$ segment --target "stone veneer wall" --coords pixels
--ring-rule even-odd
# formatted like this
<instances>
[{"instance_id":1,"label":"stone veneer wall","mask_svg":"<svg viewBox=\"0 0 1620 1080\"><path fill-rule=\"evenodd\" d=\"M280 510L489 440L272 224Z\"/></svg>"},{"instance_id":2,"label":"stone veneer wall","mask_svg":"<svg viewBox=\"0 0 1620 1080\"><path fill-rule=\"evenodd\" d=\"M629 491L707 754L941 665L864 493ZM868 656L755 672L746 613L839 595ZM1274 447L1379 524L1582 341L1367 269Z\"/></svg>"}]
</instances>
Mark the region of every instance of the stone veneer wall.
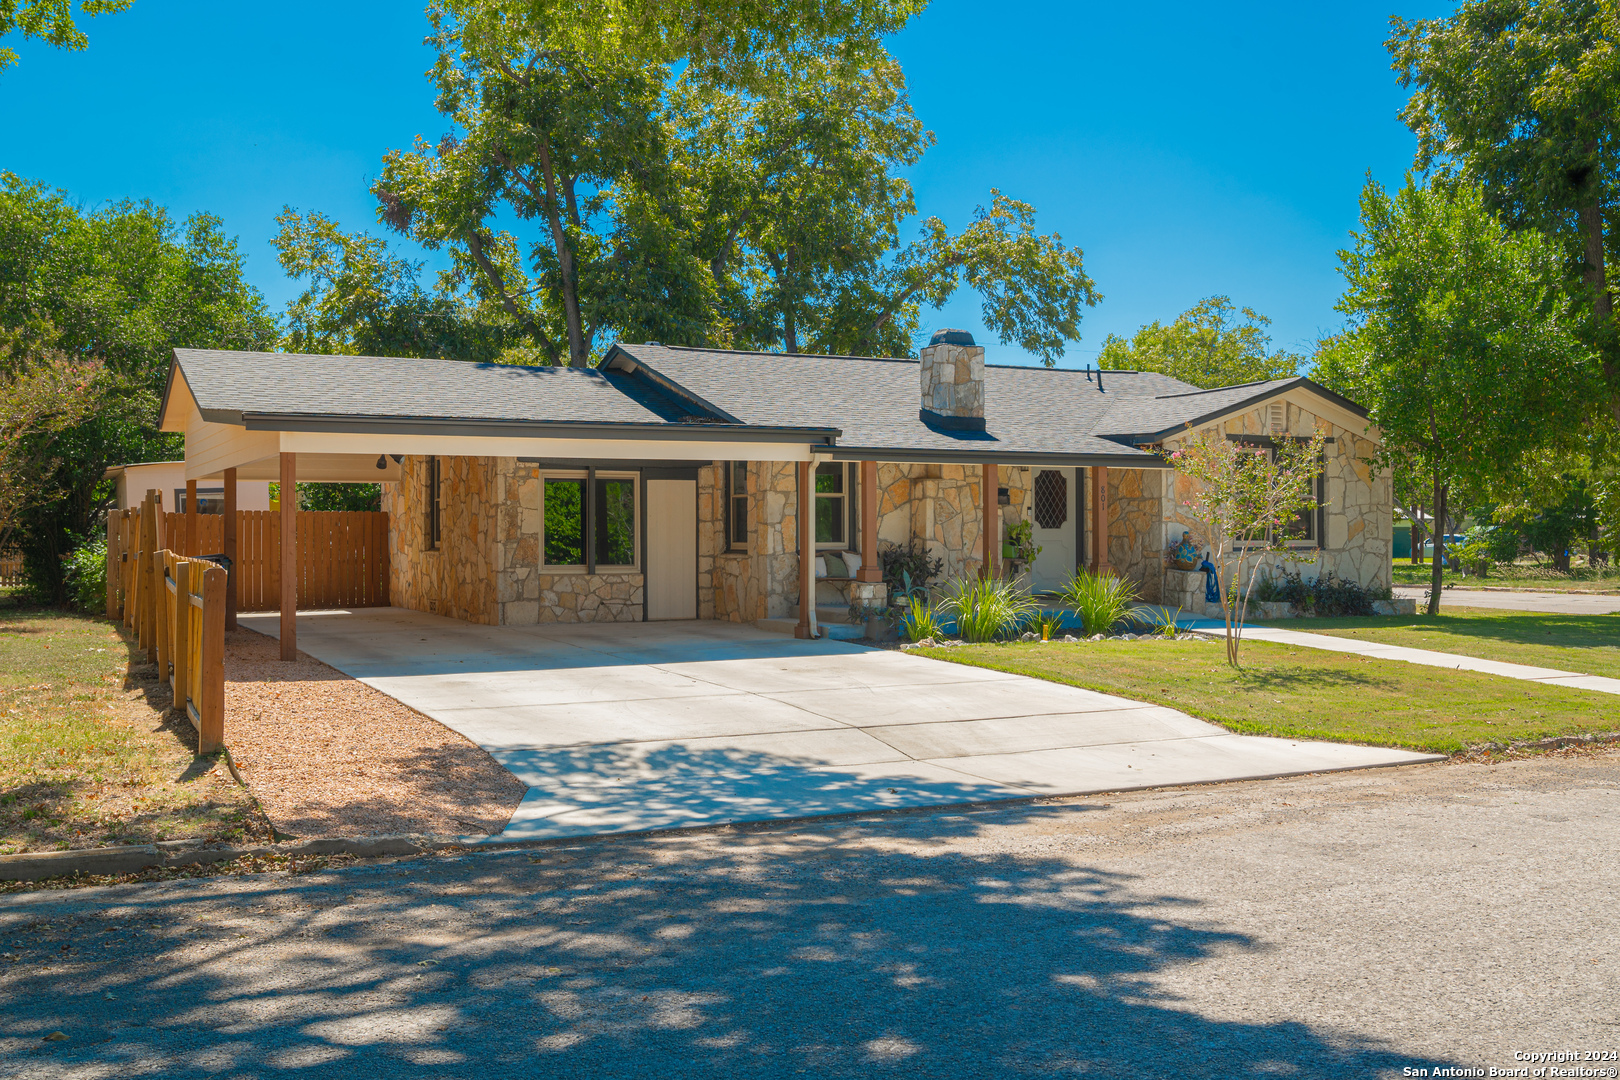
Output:
<instances>
[{"instance_id":1,"label":"stone veneer wall","mask_svg":"<svg viewBox=\"0 0 1620 1080\"><path fill-rule=\"evenodd\" d=\"M1166 471L1160 470L1110 468L1107 479L1109 496L1108 558L1111 571L1137 584L1138 599L1157 604L1162 599L1163 553L1166 545L1165 512Z\"/></svg>"},{"instance_id":2,"label":"stone veneer wall","mask_svg":"<svg viewBox=\"0 0 1620 1080\"><path fill-rule=\"evenodd\" d=\"M1316 414L1303 404L1285 401L1285 432L1298 436L1322 426L1335 441L1324 447L1324 535L1320 547L1301 545L1296 556L1264 555L1268 570L1296 571L1309 578L1326 573L1378 590L1391 584L1392 490L1389 476L1374 469L1371 462L1379 446L1362 433L1342 427ZM1191 530L1195 543L1206 549L1208 542L1184 505L1195 496L1195 483L1179 473L1163 501L1163 520L1167 523L1160 545L1161 567L1163 548L1179 541L1182 530ZM1222 423L1225 434L1270 434L1265 404ZM1167 440L1166 446L1172 448L1177 440Z\"/></svg>"},{"instance_id":3,"label":"stone veneer wall","mask_svg":"<svg viewBox=\"0 0 1620 1080\"><path fill-rule=\"evenodd\" d=\"M963 418L984 416L984 347L942 343L924 348L919 353L920 398L923 407L939 414Z\"/></svg>"},{"instance_id":4,"label":"stone veneer wall","mask_svg":"<svg viewBox=\"0 0 1620 1080\"><path fill-rule=\"evenodd\" d=\"M717 462L699 469L698 498L699 538L699 617L748 623L761 618L786 618L798 600L798 503L797 464L792 462L749 462L748 474L750 533L747 551L727 553L724 522L725 502L721 491L725 465Z\"/></svg>"},{"instance_id":5,"label":"stone veneer wall","mask_svg":"<svg viewBox=\"0 0 1620 1080\"><path fill-rule=\"evenodd\" d=\"M608 622L643 621L644 612L644 575L640 573L554 573L539 565L543 491L539 468L502 457L496 469L502 481L501 534L498 585L503 625L529 625L537 623Z\"/></svg>"},{"instance_id":6,"label":"stone veneer wall","mask_svg":"<svg viewBox=\"0 0 1620 1080\"><path fill-rule=\"evenodd\" d=\"M497 595L496 507L502 502L494 459L466 457L441 457L441 542L438 550L426 550L425 457L408 455L401 462L401 482L382 485L382 509L390 514L390 598L393 605L477 623L497 624L502 620Z\"/></svg>"}]
</instances>

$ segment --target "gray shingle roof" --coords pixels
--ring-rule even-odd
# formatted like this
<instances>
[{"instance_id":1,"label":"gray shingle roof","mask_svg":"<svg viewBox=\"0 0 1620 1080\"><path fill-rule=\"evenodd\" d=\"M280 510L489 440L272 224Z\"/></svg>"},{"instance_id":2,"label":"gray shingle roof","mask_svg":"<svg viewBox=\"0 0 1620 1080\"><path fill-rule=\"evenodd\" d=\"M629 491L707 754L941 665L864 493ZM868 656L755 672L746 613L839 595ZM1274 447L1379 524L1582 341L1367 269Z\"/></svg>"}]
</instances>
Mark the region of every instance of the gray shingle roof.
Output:
<instances>
[{"instance_id":1,"label":"gray shingle roof","mask_svg":"<svg viewBox=\"0 0 1620 1080\"><path fill-rule=\"evenodd\" d=\"M525 424L682 426L713 419L705 409L645 378L635 378L616 371L465 363L445 360L176 349L175 361L205 418L242 424L244 417L289 417Z\"/></svg>"},{"instance_id":2,"label":"gray shingle roof","mask_svg":"<svg viewBox=\"0 0 1620 1080\"><path fill-rule=\"evenodd\" d=\"M620 343L608 354L608 364L620 353L723 409L745 423L792 426L830 421L842 431L837 446L847 452L884 450L945 457L955 454L1128 459L1147 465L1153 456L1095 432L1117 401L1194 390L1189 385L1158 373L1106 372L1103 393L1080 371L991 365L985 369L985 432L946 431L929 426L919 417L920 378L917 360L728 351Z\"/></svg>"}]
</instances>

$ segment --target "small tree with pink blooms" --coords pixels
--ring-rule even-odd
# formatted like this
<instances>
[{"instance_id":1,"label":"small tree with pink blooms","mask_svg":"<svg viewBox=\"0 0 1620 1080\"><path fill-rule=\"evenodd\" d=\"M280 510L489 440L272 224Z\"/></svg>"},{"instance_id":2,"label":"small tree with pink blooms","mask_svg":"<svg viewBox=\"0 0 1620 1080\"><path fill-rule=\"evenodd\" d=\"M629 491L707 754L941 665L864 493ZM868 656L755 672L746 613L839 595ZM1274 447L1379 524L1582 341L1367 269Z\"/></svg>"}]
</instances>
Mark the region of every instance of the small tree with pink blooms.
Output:
<instances>
[{"instance_id":1,"label":"small tree with pink blooms","mask_svg":"<svg viewBox=\"0 0 1620 1080\"><path fill-rule=\"evenodd\" d=\"M1184 504L1203 535L1219 584L1228 663L1239 668L1239 652L1246 609L1266 553L1289 551L1288 541L1300 535L1299 520L1316 509L1315 476L1320 472L1325 435L1319 430L1309 437L1237 440L1216 429L1196 433L1168 455L1171 464L1198 484L1193 498Z\"/></svg>"}]
</instances>

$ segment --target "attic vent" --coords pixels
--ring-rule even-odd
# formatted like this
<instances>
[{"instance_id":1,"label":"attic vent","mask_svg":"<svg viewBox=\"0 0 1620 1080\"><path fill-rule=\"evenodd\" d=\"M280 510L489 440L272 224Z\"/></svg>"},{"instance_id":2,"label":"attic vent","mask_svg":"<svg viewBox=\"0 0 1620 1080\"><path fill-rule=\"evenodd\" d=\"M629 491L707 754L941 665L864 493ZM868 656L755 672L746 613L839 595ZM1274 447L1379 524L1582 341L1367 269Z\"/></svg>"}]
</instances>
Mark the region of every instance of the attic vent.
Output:
<instances>
[{"instance_id":1,"label":"attic vent","mask_svg":"<svg viewBox=\"0 0 1620 1080\"><path fill-rule=\"evenodd\" d=\"M1269 429L1271 434L1282 434L1286 429L1286 418L1285 405L1281 403L1274 403L1269 406Z\"/></svg>"},{"instance_id":2,"label":"attic vent","mask_svg":"<svg viewBox=\"0 0 1620 1080\"><path fill-rule=\"evenodd\" d=\"M1034 516L1037 524L1044 529L1057 529L1066 522L1068 498L1066 478L1062 473L1054 470L1042 470L1036 475L1033 494Z\"/></svg>"}]
</instances>

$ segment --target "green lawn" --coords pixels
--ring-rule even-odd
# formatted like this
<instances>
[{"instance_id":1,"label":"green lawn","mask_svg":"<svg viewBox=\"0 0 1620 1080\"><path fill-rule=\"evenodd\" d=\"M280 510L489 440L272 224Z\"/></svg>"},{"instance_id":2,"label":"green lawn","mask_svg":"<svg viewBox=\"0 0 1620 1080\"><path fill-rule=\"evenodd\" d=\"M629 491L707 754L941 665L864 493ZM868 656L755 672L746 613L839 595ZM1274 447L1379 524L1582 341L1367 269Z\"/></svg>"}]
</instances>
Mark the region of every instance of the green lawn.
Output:
<instances>
[{"instance_id":1,"label":"green lawn","mask_svg":"<svg viewBox=\"0 0 1620 1080\"><path fill-rule=\"evenodd\" d=\"M1473 673L1253 641L1243 645L1244 669L1236 672L1226 665L1222 643L1181 640L961 646L918 650L921 655L1037 677L1169 706L1241 733L1374 744L1449 753L1480 744L1620 729L1620 698Z\"/></svg>"},{"instance_id":2,"label":"green lawn","mask_svg":"<svg viewBox=\"0 0 1620 1080\"><path fill-rule=\"evenodd\" d=\"M89 616L0 606L0 853L196 837L239 839L256 811L248 794L214 768L214 758L195 758L195 734L189 723L167 709L169 693L157 683L155 667L141 657L130 671L131 652L110 621Z\"/></svg>"},{"instance_id":3,"label":"green lawn","mask_svg":"<svg viewBox=\"0 0 1620 1080\"><path fill-rule=\"evenodd\" d=\"M1620 678L1620 615L1560 615L1467 608L1443 609L1441 615L1358 618L1323 618L1279 621L1268 625L1375 642L1457 653L1466 656ZM1620 698L1615 699L1615 710L1620 714Z\"/></svg>"},{"instance_id":4,"label":"green lawn","mask_svg":"<svg viewBox=\"0 0 1620 1080\"><path fill-rule=\"evenodd\" d=\"M1444 570L1443 582L1459 588L1506 588L1558 592L1620 592L1620 568L1612 564L1594 570L1578 565L1568 574L1561 573L1544 564L1517 563L1510 566L1494 566L1486 577L1464 576L1460 571ZM1393 585L1430 586L1432 570L1428 564L1414 565L1407 560L1396 560L1393 564Z\"/></svg>"}]
</instances>

